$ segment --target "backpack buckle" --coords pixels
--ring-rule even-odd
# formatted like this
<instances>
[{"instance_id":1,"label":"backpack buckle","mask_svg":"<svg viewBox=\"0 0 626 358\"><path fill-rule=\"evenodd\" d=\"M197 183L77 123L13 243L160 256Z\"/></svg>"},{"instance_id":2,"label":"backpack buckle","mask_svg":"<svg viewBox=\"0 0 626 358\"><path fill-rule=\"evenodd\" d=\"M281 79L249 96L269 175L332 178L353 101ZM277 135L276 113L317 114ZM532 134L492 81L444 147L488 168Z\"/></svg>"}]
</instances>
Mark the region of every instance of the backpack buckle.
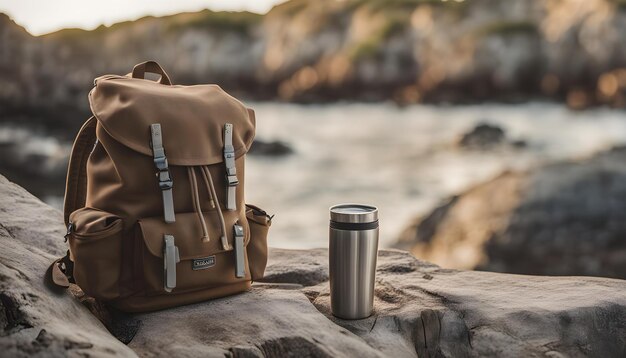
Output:
<instances>
[{"instance_id":1,"label":"backpack buckle","mask_svg":"<svg viewBox=\"0 0 626 358\"><path fill-rule=\"evenodd\" d=\"M224 126L224 144L223 153L226 172L226 180L228 187L226 191L226 210L236 210L236 187L239 183L237 176L235 158L235 152L233 144L233 125L227 122Z\"/></svg>"},{"instance_id":2,"label":"backpack buckle","mask_svg":"<svg viewBox=\"0 0 626 358\"><path fill-rule=\"evenodd\" d=\"M227 175L226 177L227 181L227 185L230 187L233 187L238 185L239 183L238 179L236 175Z\"/></svg>"},{"instance_id":3,"label":"backpack buckle","mask_svg":"<svg viewBox=\"0 0 626 358\"><path fill-rule=\"evenodd\" d=\"M159 170L156 174L157 177L159 182L159 186L161 190L167 190L172 189L173 185L173 181L170 175L170 173L168 169L163 169L165 170Z\"/></svg>"},{"instance_id":4,"label":"backpack buckle","mask_svg":"<svg viewBox=\"0 0 626 358\"><path fill-rule=\"evenodd\" d=\"M167 170L168 168L168 163L167 158L164 154L163 156L155 157L154 156L153 161L157 169L162 170Z\"/></svg>"},{"instance_id":5,"label":"backpack buckle","mask_svg":"<svg viewBox=\"0 0 626 358\"><path fill-rule=\"evenodd\" d=\"M236 169L235 164L235 152L233 146L227 144L224 148L224 161L226 169L226 174L227 182L229 186L235 186L239 184L237 177Z\"/></svg>"},{"instance_id":6,"label":"backpack buckle","mask_svg":"<svg viewBox=\"0 0 626 358\"><path fill-rule=\"evenodd\" d=\"M153 161L157 171L156 175L159 187L162 192L164 215L164 219L166 223L170 223L175 222L175 217L172 191L173 185L173 181L170 174L168 163L163 146L161 127L158 123L150 125L151 135L151 145L153 153Z\"/></svg>"}]
</instances>

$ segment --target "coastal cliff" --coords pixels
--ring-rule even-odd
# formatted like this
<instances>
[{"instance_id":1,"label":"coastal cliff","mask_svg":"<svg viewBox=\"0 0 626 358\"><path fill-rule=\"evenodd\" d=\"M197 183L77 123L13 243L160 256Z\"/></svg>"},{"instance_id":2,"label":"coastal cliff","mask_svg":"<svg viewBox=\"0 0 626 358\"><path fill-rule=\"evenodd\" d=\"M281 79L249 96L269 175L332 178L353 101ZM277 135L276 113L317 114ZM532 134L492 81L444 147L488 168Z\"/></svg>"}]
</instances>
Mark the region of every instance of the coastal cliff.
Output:
<instances>
[{"instance_id":1,"label":"coastal cliff","mask_svg":"<svg viewBox=\"0 0 626 358\"><path fill-rule=\"evenodd\" d=\"M29 120L29 124L42 124L50 130L66 132L67 128L76 128L88 113L86 97L94 77L108 73L125 74L137 63L150 58L159 61L178 84L217 83L234 94L249 98L309 102L349 99L362 100L394 100L399 103L432 102L467 102L485 100L517 101L532 98L552 98L565 101L574 108L603 103L621 107L625 105L626 71L626 48L623 41L626 11L622 2L615 0L509 0L434 1L430 0L382 0L318 1L292 0L275 7L267 14L202 11L162 17L147 17L93 30L67 29L37 37L31 35L5 15L0 15L0 117L3 122Z\"/></svg>"}]
</instances>

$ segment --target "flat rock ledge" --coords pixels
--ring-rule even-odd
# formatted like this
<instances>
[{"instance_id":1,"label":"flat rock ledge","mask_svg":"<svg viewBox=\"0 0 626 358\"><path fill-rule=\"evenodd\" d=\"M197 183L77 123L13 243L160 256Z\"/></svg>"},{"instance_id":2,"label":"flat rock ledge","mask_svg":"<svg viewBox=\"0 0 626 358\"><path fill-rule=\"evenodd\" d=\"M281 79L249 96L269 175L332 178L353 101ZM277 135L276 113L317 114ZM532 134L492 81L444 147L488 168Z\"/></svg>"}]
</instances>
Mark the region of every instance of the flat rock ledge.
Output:
<instances>
[{"instance_id":1,"label":"flat rock ledge","mask_svg":"<svg viewBox=\"0 0 626 358\"><path fill-rule=\"evenodd\" d=\"M61 213L44 204L21 188L0 176L0 355L15 357L117 356L228 357L504 357L536 356L557 357L626 357L626 281L591 277L542 277L444 269L416 259L406 252L382 250L379 255L374 315L366 319L350 321L334 318L329 311L327 250L272 250L265 282L255 284L249 292L221 299L151 313L130 315L112 311L82 294L79 289L54 293L44 283L43 274L51 260L65 251Z\"/></svg>"}]
</instances>

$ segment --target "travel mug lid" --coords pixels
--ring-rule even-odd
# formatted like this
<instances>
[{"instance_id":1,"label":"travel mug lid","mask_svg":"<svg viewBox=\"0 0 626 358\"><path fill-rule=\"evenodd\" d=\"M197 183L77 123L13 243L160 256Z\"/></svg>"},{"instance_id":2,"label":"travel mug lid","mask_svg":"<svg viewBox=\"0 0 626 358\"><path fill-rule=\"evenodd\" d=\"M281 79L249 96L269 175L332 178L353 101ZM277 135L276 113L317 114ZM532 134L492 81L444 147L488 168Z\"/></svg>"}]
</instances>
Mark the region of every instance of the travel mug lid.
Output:
<instances>
[{"instance_id":1,"label":"travel mug lid","mask_svg":"<svg viewBox=\"0 0 626 358\"><path fill-rule=\"evenodd\" d=\"M331 221L342 223L367 223L376 222L378 219L378 210L375 206L360 204L341 204L330 207L330 217Z\"/></svg>"}]
</instances>

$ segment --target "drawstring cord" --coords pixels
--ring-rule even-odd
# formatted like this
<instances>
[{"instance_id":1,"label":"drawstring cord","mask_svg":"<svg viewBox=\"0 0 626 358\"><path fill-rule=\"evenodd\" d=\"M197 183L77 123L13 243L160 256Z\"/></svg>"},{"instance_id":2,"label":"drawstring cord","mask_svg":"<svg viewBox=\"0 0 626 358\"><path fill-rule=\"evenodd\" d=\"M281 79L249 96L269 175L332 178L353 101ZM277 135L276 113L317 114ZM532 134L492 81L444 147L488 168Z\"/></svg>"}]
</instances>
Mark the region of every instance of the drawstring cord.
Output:
<instances>
[{"instance_id":1,"label":"drawstring cord","mask_svg":"<svg viewBox=\"0 0 626 358\"><path fill-rule=\"evenodd\" d=\"M198 216L202 229L202 242L209 242L210 240L206 223L203 216L199 196L197 181L195 171L193 167L187 167L188 175L191 188L192 199L194 210Z\"/></svg>"},{"instance_id":2,"label":"drawstring cord","mask_svg":"<svg viewBox=\"0 0 626 358\"><path fill-rule=\"evenodd\" d=\"M209 202L210 206L212 209L216 208L214 197L211 188L207 175L204 170L204 167L199 167L201 168L202 178L209 195Z\"/></svg>"},{"instance_id":3,"label":"drawstring cord","mask_svg":"<svg viewBox=\"0 0 626 358\"><path fill-rule=\"evenodd\" d=\"M209 205L211 205L211 209L215 209L215 201L213 198L213 191L211 191L211 183L209 183L209 177L208 179L207 174L204 170L204 167L200 166L200 171L202 174L202 178L204 181L204 185L209 193Z\"/></svg>"},{"instance_id":4,"label":"drawstring cord","mask_svg":"<svg viewBox=\"0 0 626 358\"><path fill-rule=\"evenodd\" d=\"M214 199L217 205L217 212L221 227L222 234L221 238L222 246L224 250L229 250L230 246L227 239L226 230L226 226L224 218L221 209L220 203L216 193L214 184L209 169L205 166L200 167L205 183L208 187L211 199L212 200Z\"/></svg>"}]
</instances>

